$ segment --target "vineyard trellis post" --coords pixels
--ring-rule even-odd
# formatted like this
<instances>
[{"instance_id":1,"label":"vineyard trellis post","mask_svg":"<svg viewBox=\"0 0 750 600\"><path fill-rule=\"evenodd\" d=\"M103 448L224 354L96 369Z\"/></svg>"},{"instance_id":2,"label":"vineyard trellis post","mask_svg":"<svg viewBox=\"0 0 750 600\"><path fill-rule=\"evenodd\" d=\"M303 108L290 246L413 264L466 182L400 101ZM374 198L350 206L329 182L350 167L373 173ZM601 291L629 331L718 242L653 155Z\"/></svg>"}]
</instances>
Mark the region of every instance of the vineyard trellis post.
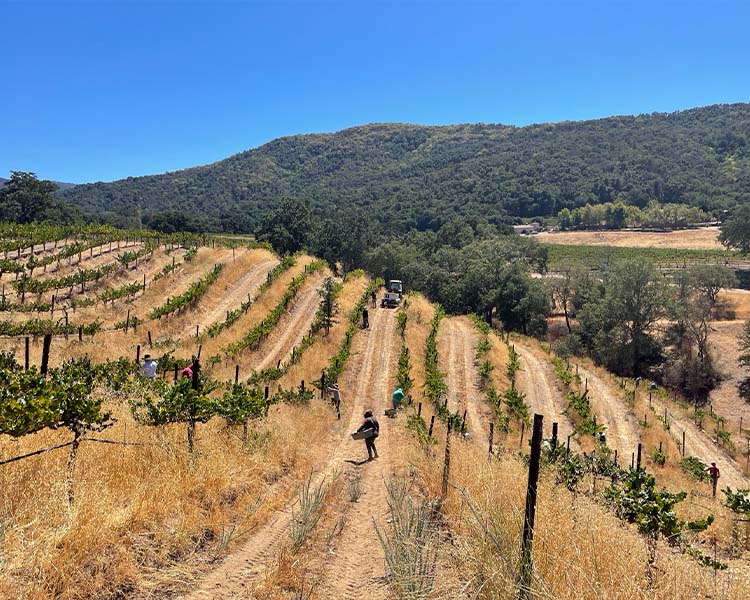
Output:
<instances>
[{"instance_id":1,"label":"vineyard trellis post","mask_svg":"<svg viewBox=\"0 0 750 600\"><path fill-rule=\"evenodd\" d=\"M637 461L636 466L639 471L641 467L642 451L642 443L639 442L637 448Z\"/></svg>"},{"instance_id":2,"label":"vineyard trellis post","mask_svg":"<svg viewBox=\"0 0 750 600\"><path fill-rule=\"evenodd\" d=\"M25 352L24 357L25 355L24 368L26 370L28 370L30 365L30 339L27 335L24 340Z\"/></svg>"},{"instance_id":3,"label":"vineyard trellis post","mask_svg":"<svg viewBox=\"0 0 750 600\"><path fill-rule=\"evenodd\" d=\"M445 501L447 497L450 466L450 456L451 434L453 420L449 418L447 423L446 438L443 472L442 477L441 498L440 502L441 506Z\"/></svg>"},{"instance_id":4,"label":"vineyard trellis post","mask_svg":"<svg viewBox=\"0 0 750 600\"><path fill-rule=\"evenodd\" d=\"M43 376L46 376L48 372L50 350L52 335L48 333L44 335L43 342L42 358L41 360L40 371Z\"/></svg>"},{"instance_id":5,"label":"vineyard trellis post","mask_svg":"<svg viewBox=\"0 0 750 600\"><path fill-rule=\"evenodd\" d=\"M526 500L523 530L522 537L521 560L519 572L519 600L532 600L531 581L533 568L532 559L532 551L537 495L537 487L539 472L542 439L543 417L540 413L534 416Z\"/></svg>"}]
</instances>

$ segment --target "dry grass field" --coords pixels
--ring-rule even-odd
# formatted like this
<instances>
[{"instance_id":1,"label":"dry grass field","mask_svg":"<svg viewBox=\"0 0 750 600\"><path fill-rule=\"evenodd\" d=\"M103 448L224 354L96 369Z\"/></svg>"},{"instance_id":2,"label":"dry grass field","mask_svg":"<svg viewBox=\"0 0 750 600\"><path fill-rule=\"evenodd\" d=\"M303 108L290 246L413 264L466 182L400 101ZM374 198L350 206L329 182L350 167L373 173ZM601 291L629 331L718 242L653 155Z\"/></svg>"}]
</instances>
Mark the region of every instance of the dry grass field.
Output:
<instances>
[{"instance_id":1,"label":"dry grass field","mask_svg":"<svg viewBox=\"0 0 750 600\"><path fill-rule=\"evenodd\" d=\"M718 240L719 227L706 227L702 228L665 232L618 231L591 231L545 232L532 236L540 242L554 244L627 247L669 248L700 249L724 249Z\"/></svg>"}]
</instances>

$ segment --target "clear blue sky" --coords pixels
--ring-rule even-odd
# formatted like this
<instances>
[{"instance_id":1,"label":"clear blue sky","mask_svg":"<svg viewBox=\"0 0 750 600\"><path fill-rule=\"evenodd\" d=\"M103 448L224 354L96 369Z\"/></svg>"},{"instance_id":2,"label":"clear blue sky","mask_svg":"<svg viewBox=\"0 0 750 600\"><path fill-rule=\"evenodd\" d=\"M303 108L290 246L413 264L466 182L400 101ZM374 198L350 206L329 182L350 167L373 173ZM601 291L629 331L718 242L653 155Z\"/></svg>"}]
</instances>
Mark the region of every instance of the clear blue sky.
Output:
<instances>
[{"instance_id":1,"label":"clear blue sky","mask_svg":"<svg viewBox=\"0 0 750 600\"><path fill-rule=\"evenodd\" d=\"M662 1L428 2L424 1L272 2L142 2L124 1L49 2L0 0L0 177L12 170L32 170L44 178L74 182L108 180L205 164L284 135L337 130L358 124L391 121L431 124L478 122L518 124L681 109L712 103L750 101L750 3L709 0Z\"/></svg>"}]
</instances>

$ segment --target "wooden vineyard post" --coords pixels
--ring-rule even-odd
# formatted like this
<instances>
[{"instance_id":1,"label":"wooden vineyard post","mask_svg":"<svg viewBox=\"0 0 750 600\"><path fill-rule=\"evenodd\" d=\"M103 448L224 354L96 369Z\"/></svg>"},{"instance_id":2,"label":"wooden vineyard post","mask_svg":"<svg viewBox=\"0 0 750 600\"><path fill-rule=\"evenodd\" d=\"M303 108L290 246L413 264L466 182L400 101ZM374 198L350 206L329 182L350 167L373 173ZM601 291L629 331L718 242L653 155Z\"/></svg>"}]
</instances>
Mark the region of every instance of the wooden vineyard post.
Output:
<instances>
[{"instance_id":1,"label":"wooden vineyard post","mask_svg":"<svg viewBox=\"0 0 750 600\"><path fill-rule=\"evenodd\" d=\"M635 452L632 452L631 455L631 470L634 469L635 463Z\"/></svg>"},{"instance_id":2,"label":"wooden vineyard post","mask_svg":"<svg viewBox=\"0 0 750 600\"><path fill-rule=\"evenodd\" d=\"M523 442L525 431L525 424L523 421L521 424L521 432L519 444L519 448L522 448L523 446Z\"/></svg>"},{"instance_id":3,"label":"wooden vineyard post","mask_svg":"<svg viewBox=\"0 0 750 600\"><path fill-rule=\"evenodd\" d=\"M48 371L50 349L51 345L52 335L50 334L45 334L43 340L43 347L40 371L43 376L46 376Z\"/></svg>"},{"instance_id":4,"label":"wooden vineyard post","mask_svg":"<svg viewBox=\"0 0 750 600\"><path fill-rule=\"evenodd\" d=\"M557 448L558 442L558 423L554 422L553 421L552 428L552 434L551 445L553 450Z\"/></svg>"},{"instance_id":5,"label":"wooden vineyard post","mask_svg":"<svg viewBox=\"0 0 750 600\"><path fill-rule=\"evenodd\" d=\"M519 600L532 600L531 585L532 569L532 550L537 494L537 484L538 480L542 440L543 416L535 413L534 417L526 500L521 552L521 562L519 572Z\"/></svg>"},{"instance_id":6,"label":"wooden vineyard post","mask_svg":"<svg viewBox=\"0 0 750 600\"><path fill-rule=\"evenodd\" d=\"M137 345L136 350L136 355L135 360L136 364L140 363L140 356L141 346L139 345Z\"/></svg>"},{"instance_id":7,"label":"wooden vineyard post","mask_svg":"<svg viewBox=\"0 0 750 600\"><path fill-rule=\"evenodd\" d=\"M269 396L269 388L270 387L266 386L264 388L264 400L268 400Z\"/></svg>"},{"instance_id":8,"label":"wooden vineyard post","mask_svg":"<svg viewBox=\"0 0 750 600\"><path fill-rule=\"evenodd\" d=\"M325 399L326 382L325 373L325 369L321 370L321 399Z\"/></svg>"},{"instance_id":9,"label":"wooden vineyard post","mask_svg":"<svg viewBox=\"0 0 750 600\"><path fill-rule=\"evenodd\" d=\"M24 339L24 348L25 352L24 357L24 366L25 370L29 370L30 360L30 339L27 335Z\"/></svg>"},{"instance_id":10,"label":"wooden vineyard post","mask_svg":"<svg viewBox=\"0 0 750 600\"><path fill-rule=\"evenodd\" d=\"M130 313L130 309L128 309L126 318L125 323L125 330L124 328L125 334L127 334L129 329Z\"/></svg>"},{"instance_id":11,"label":"wooden vineyard post","mask_svg":"<svg viewBox=\"0 0 750 600\"><path fill-rule=\"evenodd\" d=\"M462 418L461 425L461 429L462 433L466 433L466 423L467 411L465 408Z\"/></svg>"},{"instance_id":12,"label":"wooden vineyard post","mask_svg":"<svg viewBox=\"0 0 750 600\"><path fill-rule=\"evenodd\" d=\"M443 473L442 477L441 496L441 505L444 503L447 497L450 466L450 445L451 441L452 419L449 418L447 426Z\"/></svg>"},{"instance_id":13,"label":"wooden vineyard post","mask_svg":"<svg viewBox=\"0 0 750 600\"><path fill-rule=\"evenodd\" d=\"M494 424L494 422L490 422L489 429L489 439L488 456L491 457L493 452Z\"/></svg>"},{"instance_id":14,"label":"wooden vineyard post","mask_svg":"<svg viewBox=\"0 0 750 600\"><path fill-rule=\"evenodd\" d=\"M79 324L78 331L78 336L79 342L82 342L83 340L83 326L80 326Z\"/></svg>"},{"instance_id":15,"label":"wooden vineyard post","mask_svg":"<svg viewBox=\"0 0 750 600\"><path fill-rule=\"evenodd\" d=\"M239 378L239 365L236 365L235 368L235 376L234 383L237 384L238 384Z\"/></svg>"},{"instance_id":16,"label":"wooden vineyard post","mask_svg":"<svg viewBox=\"0 0 750 600\"><path fill-rule=\"evenodd\" d=\"M682 433L682 446L681 448L682 458L685 458L686 448L686 434L684 430Z\"/></svg>"},{"instance_id":17,"label":"wooden vineyard post","mask_svg":"<svg viewBox=\"0 0 750 600\"><path fill-rule=\"evenodd\" d=\"M175 382L178 380L178 366L179 365L175 364L174 369L174 373L173 378Z\"/></svg>"},{"instance_id":18,"label":"wooden vineyard post","mask_svg":"<svg viewBox=\"0 0 750 600\"><path fill-rule=\"evenodd\" d=\"M571 437L570 433L567 437L567 439L566 450L569 455L570 452L570 441Z\"/></svg>"},{"instance_id":19,"label":"wooden vineyard post","mask_svg":"<svg viewBox=\"0 0 750 600\"><path fill-rule=\"evenodd\" d=\"M431 417L431 419L428 433L428 437L432 437L434 424L435 420L435 416L434 413Z\"/></svg>"},{"instance_id":20,"label":"wooden vineyard post","mask_svg":"<svg viewBox=\"0 0 750 600\"><path fill-rule=\"evenodd\" d=\"M199 325L196 325L196 329L195 336L197 339L199 336Z\"/></svg>"},{"instance_id":21,"label":"wooden vineyard post","mask_svg":"<svg viewBox=\"0 0 750 600\"><path fill-rule=\"evenodd\" d=\"M637 470L640 470L641 466L642 450L642 445L639 441L637 448L637 459L636 466Z\"/></svg>"},{"instance_id":22,"label":"wooden vineyard post","mask_svg":"<svg viewBox=\"0 0 750 600\"><path fill-rule=\"evenodd\" d=\"M614 464L617 465L618 465L618 451L616 448L614 451Z\"/></svg>"},{"instance_id":23,"label":"wooden vineyard post","mask_svg":"<svg viewBox=\"0 0 750 600\"><path fill-rule=\"evenodd\" d=\"M153 348L152 337L152 335L150 331L148 331L147 334L149 346L149 348Z\"/></svg>"},{"instance_id":24,"label":"wooden vineyard post","mask_svg":"<svg viewBox=\"0 0 750 600\"><path fill-rule=\"evenodd\" d=\"M197 356L197 359L200 359L202 350L202 345L203 344L199 345Z\"/></svg>"},{"instance_id":25,"label":"wooden vineyard post","mask_svg":"<svg viewBox=\"0 0 750 600\"><path fill-rule=\"evenodd\" d=\"M422 408L422 404L420 401L418 404L417 416L420 417L421 417Z\"/></svg>"}]
</instances>

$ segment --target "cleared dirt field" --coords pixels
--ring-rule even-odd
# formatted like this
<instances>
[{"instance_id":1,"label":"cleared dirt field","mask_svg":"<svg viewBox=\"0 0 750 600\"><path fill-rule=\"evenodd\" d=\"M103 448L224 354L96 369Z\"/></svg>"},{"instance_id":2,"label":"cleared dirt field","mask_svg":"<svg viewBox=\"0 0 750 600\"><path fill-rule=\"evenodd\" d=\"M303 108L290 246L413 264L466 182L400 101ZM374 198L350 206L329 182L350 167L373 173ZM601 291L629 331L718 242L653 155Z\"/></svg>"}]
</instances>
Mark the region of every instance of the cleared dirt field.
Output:
<instances>
[{"instance_id":1,"label":"cleared dirt field","mask_svg":"<svg viewBox=\"0 0 750 600\"><path fill-rule=\"evenodd\" d=\"M697 229L666 232L610 231L596 231L548 232L537 234L534 238L541 242L555 244L627 247L679 248L704 250L709 249L724 249L718 240L719 227L706 227Z\"/></svg>"}]
</instances>

